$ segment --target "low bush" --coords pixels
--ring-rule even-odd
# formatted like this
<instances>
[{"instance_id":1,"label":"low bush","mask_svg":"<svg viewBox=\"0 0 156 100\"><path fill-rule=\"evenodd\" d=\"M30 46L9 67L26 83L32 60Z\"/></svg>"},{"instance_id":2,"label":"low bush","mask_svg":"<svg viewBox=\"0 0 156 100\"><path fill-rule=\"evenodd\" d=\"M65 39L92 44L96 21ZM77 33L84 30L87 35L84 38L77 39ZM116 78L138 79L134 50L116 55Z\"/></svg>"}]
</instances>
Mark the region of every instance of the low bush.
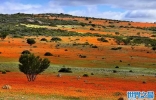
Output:
<instances>
[{"instance_id":1,"label":"low bush","mask_svg":"<svg viewBox=\"0 0 156 100\"><path fill-rule=\"evenodd\" d=\"M109 41L102 37L100 38L99 38L96 40L103 42L107 42Z\"/></svg>"},{"instance_id":2,"label":"low bush","mask_svg":"<svg viewBox=\"0 0 156 100\"><path fill-rule=\"evenodd\" d=\"M90 30L96 30L94 28L90 28Z\"/></svg>"},{"instance_id":3,"label":"low bush","mask_svg":"<svg viewBox=\"0 0 156 100\"><path fill-rule=\"evenodd\" d=\"M118 50L122 49L122 47L119 47L115 48L111 48L111 50Z\"/></svg>"},{"instance_id":4,"label":"low bush","mask_svg":"<svg viewBox=\"0 0 156 100\"><path fill-rule=\"evenodd\" d=\"M84 55L79 55L80 58L86 58L86 56Z\"/></svg>"},{"instance_id":5,"label":"low bush","mask_svg":"<svg viewBox=\"0 0 156 100\"><path fill-rule=\"evenodd\" d=\"M89 77L89 75L88 74L84 74L83 77Z\"/></svg>"},{"instance_id":6,"label":"low bush","mask_svg":"<svg viewBox=\"0 0 156 100\"><path fill-rule=\"evenodd\" d=\"M54 37L50 40L52 41L56 41L54 42L61 41L62 41L62 39L58 37Z\"/></svg>"},{"instance_id":7,"label":"low bush","mask_svg":"<svg viewBox=\"0 0 156 100\"><path fill-rule=\"evenodd\" d=\"M131 69L129 72L133 72Z\"/></svg>"},{"instance_id":8,"label":"low bush","mask_svg":"<svg viewBox=\"0 0 156 100\"><path fill-rule=\"evenodd\" d=\"M119 66L114 67L117 68L119 68Z\"/></svg>"},{"instance_id":9,"label":"low bush","mask_svg":"<svg viewBox=\"0 0 156 100\"><path fill-rule=\"evenodd\" d=\"M117 73L117 71L115 70L113 70L113 73Z\"/></svg>"},{"instance_id":10,"label":"low bush","mask_svg":"<svg viewBox=\"0 0 156 100\"><path fill-rule=\"evenodd\" d=\"M58 72L71 73L72 73L71 68L61 68Z\"/></svg>"},{"instance_id":11,"label":"low bush","mask_svg":"<svg viewBox=\"0 0 156 100\"><path fill-rule=\"evenodd\" d=\"M90 46L93 48L99 48L95 45Z\"/></svg>"},{"instance_id":12,"label":"low bush","mask_svg":"<svg viewBox=\"0 0 156 100\"><path fill-rule=\"evenodd\" d=\"M5 72L3 69L2 74L6 74L6 70Z\"/></svg>"},{"instance_id":13,"label":"low bush","mask_svg":"<svg viewBox=\"0 0 156 100\"><path fill-rule=\"evenodd\" d=\"M46 56L52 56L54 55L49 52L47 52L43 55Z\"/></svg>"},{"instance_id":14,"label":"low bush","mask_svg":"<svg viewBox=\"0 0 156 100\"><path fill-rule=\"evenodd\" d=\"M45 38L43 38L39 41L46 41L47 43L47 39Z\"/></svg>"},{"instance_id":15,"label":"low bush","mask_svg":"<svg viewBox=\"0 0 156 100\"><path fill-rule=\"evenodd\" d=\"M30 54L31 52L29 50L25 50L20 54Z\"/></svg>"},{"instance_id":16,"label":"low bush","mask_svg":"<svg viewBox=\"0 0 156 100\"><path fill-rule=\"evenodd\" d=\"M153 50L155 51L156 50L156 46L153 46L152 49Z\"/></svg>"}]
</instances>

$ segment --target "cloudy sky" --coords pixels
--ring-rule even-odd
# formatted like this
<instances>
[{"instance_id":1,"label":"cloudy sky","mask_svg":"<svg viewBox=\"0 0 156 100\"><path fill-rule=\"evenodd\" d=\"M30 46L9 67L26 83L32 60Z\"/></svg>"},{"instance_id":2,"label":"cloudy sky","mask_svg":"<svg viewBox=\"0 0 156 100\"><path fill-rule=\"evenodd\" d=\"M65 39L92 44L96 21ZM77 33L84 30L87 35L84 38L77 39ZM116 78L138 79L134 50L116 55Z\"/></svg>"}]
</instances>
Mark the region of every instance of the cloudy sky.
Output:
<instances>
[{"instance_id":1,"label":"cloudy sky","mask_svg":"<svg viewBox=\"0 0 156 100\"><path fill-rule=\"evenodd\" d=\"M40 13L63 13L81 16L85 16L103 18L113 19L124 20L136 21L147 22L155 22L156 20L156 0L0 0L0 13L6 14L19 13L17 12L26 13L35 13L33 14Z\"/></svg>"}]
</instances>

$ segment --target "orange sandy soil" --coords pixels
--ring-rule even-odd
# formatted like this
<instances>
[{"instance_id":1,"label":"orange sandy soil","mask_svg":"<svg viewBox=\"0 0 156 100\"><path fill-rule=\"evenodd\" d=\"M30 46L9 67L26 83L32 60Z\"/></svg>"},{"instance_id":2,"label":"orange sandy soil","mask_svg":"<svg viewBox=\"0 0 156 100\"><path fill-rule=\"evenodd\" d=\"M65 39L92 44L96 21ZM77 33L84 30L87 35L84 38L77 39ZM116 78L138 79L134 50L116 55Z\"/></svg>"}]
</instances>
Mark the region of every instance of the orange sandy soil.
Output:
<instances>
[{"instance_id":1,"label":"orange sandy soil","mask_svg":"<svg viewBox=\"0 0 156 100\"><path fill-rule=\"evenodd\" d=\"M18 73L11 72L4 75L5 74L0 74L0 80L1 78L0 86L7 84L11 85L12 89L10 90L6 90L0 89L0 94L6 92L6 91L10 91L10 93L21 93L30 94L35 93L43 95L53 95L68 96L84 98L88 98L88 100L90 100L92 98L97 98L95 99L102 98L108 98L111 100L117 100L117 98L122 97L126 98L126 92L131 90L132 91L156 91L156 78L154 77L152 77L140 76L139 80L134 77L126 77L125 79L119 78L114 78L100 77L98 78L93 76L89 77L80 77L82 78L78 80L76 77L76 75L64 75L61 77L56 77L56 75L54 74L46 74L38 75L36 81L32 82L28 82L25 75L21 73L16 72ZM144 79L148 82L145 84L143 84L142 81ZM119 92L122 93L118 96L116 95L118 91Z\"/></svg>"}]
</instances>

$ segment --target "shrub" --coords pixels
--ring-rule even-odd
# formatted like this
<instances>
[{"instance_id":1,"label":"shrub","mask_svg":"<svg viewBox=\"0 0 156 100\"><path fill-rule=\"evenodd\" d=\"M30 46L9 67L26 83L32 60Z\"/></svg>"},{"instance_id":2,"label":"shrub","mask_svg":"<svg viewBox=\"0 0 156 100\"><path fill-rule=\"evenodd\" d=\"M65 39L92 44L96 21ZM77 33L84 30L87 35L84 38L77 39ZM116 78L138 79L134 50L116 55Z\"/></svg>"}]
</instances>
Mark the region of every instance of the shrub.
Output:
<instances>
[{"instance_id":1,"label":"shrub","mask_svg":"<svg viewBox=\"0 0 156 100\"><path fill-rule=\"evenodd\" d=\"M117 71L115 70L113 70L113 73L117 73Z\"/></svg>"},{"instance_id":2,"label":"shrub","mask_svg":"<svg viewBox=\"0 0 156 100\"><path fill-rule=\"evenodd\" d=\"M91 75L94 75L94 73L91 73Z\"/></svg>"},{"instance_id":3,"label":"shrub","mask_svg":"<svg viewBox=\"0 0 156 100\"><path fill-rule=\"evenodd\" d=\"M34 39L30 38L31 39L27 39L27 43L31 45L30 46L33 44L37 43L36 42Z\"/></svg>"},{"instance_id":4,"label":"shrub","mask_svg":"<svg viewBox=\"0 0 156 100\"><path fill-rule=\"evenodd\" d=\"M33 48L37 48L37 46L33 46Z\"/></svg>"},{"instance_id":5,"label":"shrub","mask_svg":"<svg viewBox=\"0 0 156 100\"><path fill-rule=\"evenodd\" d=\"M119 68L119 66L114 67L117 68Z\"/></svg>"},{"instance_id":6,"label":"shrub","mask_svg":"<svg viewBox=\"0 0 156 100\"><path fill-rule=\"evenodd\" d=\"M30 54L30 51L29 50L25 50L20 54Z\"/></svg>"},{"instance_id":7,"label":"shrub","mask_svg":"<svg viewBox=\"0 0 156 100\"><path fill-rule=\"evenodd\" d=\"M61 41L62 41L62 39L58 37L54 37L50 40L52 41L56 41L54 42Z\"/></svg>"},{"instance_id":8,"label":"shrub","mask_svg":"<svg viewBox=\"0 0 156 100\"><path fill-rule=\"evenodd\" d=\"M99 48L95 45L90 46L93 48Z\"/></svg>"},{"instance_id":9,"label":"shrub","mask_svg":"<svg viewBox=\"0 0 156 100\"><path fill-rule=\"evenodd\" d=\"M47 39L45 38L43 38L39 41L46 41L47 43Z\"/></svg>"},{"instance_id":10,"label":"shrub","mask_svg":"<svg viewBox=\"0 0 156 100\"><path fill-rule=\"evenodd\" d=\"M152 50L156 50L156 46L154 46L153 45Z\"/></svg>"},{"instance_id":11,"label":"shrub","mask_svg":"<svg viewBox=\"0 0 156 100\"><path fill-rule=\"evenodd\" d=\"M86 58L86 56L84 55L79 55L80 58Z\"/></svg>"},{"instance_id":12,"label":"shrub","mask_svg":"<svg viewBox=\"0 0 156 100\"><path fill-rule=\"evenodd\" d=\"M94 28L90 28L90 30L96 30Z\"/></svg>"},{"instance_id":13,"label":"shrub","mask_svg":"<svg viewBox=\"0 0 156 100\"><path fill-rule=\"evenodd\" d=\"M104 38L102 36L101 38L97 38L98 41L104 42L108 42L109 41Z\"/></svg>"},{"instance_id":14,"label":"shrub","mask_svg":"<svg viewBox=\"0 0 156 100\"><path fill-rule=\"evenodd\" d=\"M58 72L71 73L72 73L71 68L61 68Z\"/></svg>"},{"instance_id":15,"label":"shrub","mask_svg":"<svg viewBox=\"0 0 156 100\"><path fill-rule=\"evenodd\" d=\"M129 72L133 72L131 69Z\"/></svg>"},{"instance_id":16,"label":"shrub","mask_svg":"<svg viewBox=\"0 0 156 100\"><path fill-rule=\"evenodd\" d=\"M119 32L115 32L116 36L117 35L121 34Z\"/></svg>"},{"instance_id":17,"label":"shrub","mask_svg":"<svg viewBox=\"0 0 156 100\"><path fill-rule=\"evenodd\" d=\"M43 55L46 56L52 56L54 55L49 52L47 52Z\"/></svg>"},{"instance_id":18,"label":"shrub","mask_svg":"<svg viewBox=\"0 0 156 100\"><path fill-rule=\"evenodd\" d=\"M84 74L83 77L89 77L89 75L88 74Z\"/></svg>"},{"instance_id":19,"label":"shrub","mask_svg":"<svg viewBox=\"0 0 156 100\"><path fill-rule=\"evenodd\" d=\"M6 70L5 72L3 69L2 74L6 74Z\"/></svg>"},{"instance_id":20,"label":"shrub","mask_svg":"<svg viewBox=\"0 0 156 100\"><path fill-rule=\"evenodd\" d=\"M141 82L144 84L146 84L146 81Z\"/></svg>"},{"instance_id":21,"label":"shrub","mask_svg":"<svg viewBox=\"0 0 156 100\"><path fill-rule=\"evenodd\" d=\"M118 50L122 49L122 47L119 47L115 48L111 48L111 50Z\"/></svg>"}]
</instances>

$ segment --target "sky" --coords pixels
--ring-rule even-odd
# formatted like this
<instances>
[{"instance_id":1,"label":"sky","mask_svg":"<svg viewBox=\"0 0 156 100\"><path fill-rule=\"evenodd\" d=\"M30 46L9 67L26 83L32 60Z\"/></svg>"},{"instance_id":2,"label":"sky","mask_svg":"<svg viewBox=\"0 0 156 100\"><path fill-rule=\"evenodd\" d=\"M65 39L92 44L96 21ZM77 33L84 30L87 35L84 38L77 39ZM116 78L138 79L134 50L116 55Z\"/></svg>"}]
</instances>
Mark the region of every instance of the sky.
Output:
<instances>
[{"instance_id":1,"label":"sky","mask_svg":"<svg viewBox=\"0 0 156 100\"><path fill-rule=\"evenodd\" d=\"M23 13L35 14L42 13L61 13L74 15L78 16L82 16L100 18L110 19L123 20L133 21L142 22L156 22L156 0L0 0L0 13L5 14Z\"/></svg>"}]
</instances>

